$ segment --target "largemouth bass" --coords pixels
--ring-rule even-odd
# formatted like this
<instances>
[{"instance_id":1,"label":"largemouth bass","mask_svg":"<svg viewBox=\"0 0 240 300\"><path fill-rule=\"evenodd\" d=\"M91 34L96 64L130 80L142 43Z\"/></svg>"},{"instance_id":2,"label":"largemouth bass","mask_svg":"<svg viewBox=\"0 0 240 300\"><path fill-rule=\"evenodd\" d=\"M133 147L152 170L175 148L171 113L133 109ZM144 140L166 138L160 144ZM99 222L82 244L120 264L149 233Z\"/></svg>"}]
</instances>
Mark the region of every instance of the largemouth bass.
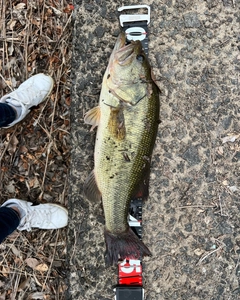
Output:
<instances>
[{"instance_id":1,"label":"largemouth bass","mask_svg":"<svg viewBox=\"0 0 240 300\"><path fill-rule=\"evenodd\" d=\"M149 250L130 228L128 224L128 218L130 202L132 198L140 197L147 198L148 191L151 157L157 133L159 118L159 90L152 79L150 66L139 40L126 45L125 33L120 33L110 58L109 63L103 78L102 88L98 105L85 114L85 123L92 125L92 129L98 125L95 145L94 160L94 169L85 183L84 191L87 198L94 201L102 199L105 217L105 232L106 252L105 257L107 265L112 265L125 258L139 258L140 256L151 255Z\"/></svg>"}]
</instances>

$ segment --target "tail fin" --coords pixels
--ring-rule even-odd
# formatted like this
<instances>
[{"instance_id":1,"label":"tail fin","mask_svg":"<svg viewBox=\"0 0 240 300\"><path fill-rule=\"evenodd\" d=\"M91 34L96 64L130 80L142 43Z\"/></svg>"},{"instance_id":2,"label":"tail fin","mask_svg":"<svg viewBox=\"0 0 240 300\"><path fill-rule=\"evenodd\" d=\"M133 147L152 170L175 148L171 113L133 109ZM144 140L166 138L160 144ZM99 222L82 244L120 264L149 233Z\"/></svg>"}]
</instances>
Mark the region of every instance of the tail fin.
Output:
<instances>
[{"instance_id":1,"label":"tail fin","mask_svg":"<svg viewBox=\"0 0 240 300\"><path fill-rule=\"evenodd\" d=\"M144 256L151 256L151 252L149 250L139 238L135 234L129 226L127 231L123 233L117 235L110 232L105 229L104 235L105 235L106 250L105 257L105 261L107 266L113 265L118 263L118 260L123 260L126 258L133 258L138 259Z\"/></svg>"}]
</instances>

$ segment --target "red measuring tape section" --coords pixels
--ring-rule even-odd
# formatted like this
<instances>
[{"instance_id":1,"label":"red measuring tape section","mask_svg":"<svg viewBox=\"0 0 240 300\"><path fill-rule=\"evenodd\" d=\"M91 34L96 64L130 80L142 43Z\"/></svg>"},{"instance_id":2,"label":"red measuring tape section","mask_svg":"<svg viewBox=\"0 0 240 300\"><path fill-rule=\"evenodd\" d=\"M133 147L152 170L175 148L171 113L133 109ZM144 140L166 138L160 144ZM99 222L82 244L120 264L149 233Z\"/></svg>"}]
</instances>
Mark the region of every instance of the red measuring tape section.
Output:
<instances>
[{"instance_id":1,"label":"red measuring tape section","mask_svg":"<svg viewBox=\"0 0 240 300\"><path fill-rule=\"evenodd\" d=\"M125 259L118 267L118 276L119 274L118 283L121 285L142 286L142 265L140 260L129 259Z\"/></svg>"}]
</instances>

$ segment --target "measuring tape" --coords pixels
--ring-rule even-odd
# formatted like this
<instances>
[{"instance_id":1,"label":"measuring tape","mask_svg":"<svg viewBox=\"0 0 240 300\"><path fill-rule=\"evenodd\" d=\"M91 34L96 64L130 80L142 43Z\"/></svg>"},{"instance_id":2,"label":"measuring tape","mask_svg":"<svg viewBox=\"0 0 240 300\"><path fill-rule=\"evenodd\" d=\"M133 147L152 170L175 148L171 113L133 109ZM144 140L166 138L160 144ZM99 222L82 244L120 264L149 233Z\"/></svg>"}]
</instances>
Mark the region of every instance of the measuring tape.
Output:
<instances>
[{"instance_id":1,"label":"measuring tape","mask_svg":"<svg viewBox=\"0 0 240 300\"><path fill-rule=\"evenodd\" d=\"M118 265L118 285L114 288L115 296L115 300L144 300L144 289L142 285L142 263L141 258L131 259L125 258L125 260ZM148 55L148 25L150 22L150 6L146 5L134 5L130 6L124 6L119 8L118 11L121 12L125 10L142 9L147 9L147 14L122 14L119 16L120 24L126 34L126 37L128 41L140 40L145 53ZM139 198L131 200L129 212L129 219L128 221L129 225L139 238L142 239L142 198Z\"/></svg>"},{"instance_id":2,"label":"measuring tape","mask_svg":"<svg viewBox=\"0 0 240 300\"><path fill-rule=\"evenodd\" d=\"M144 52L148 55L148 26L150 22L150 6L146 5L133 5L131 6L123 6L117 10L121 12L125 10L139 9L143 8L147 9L147 14L133 14L125 15L121 14L119 18L121 27L122 27L126 34L126 37L128 41L135 40L139 40L141 41Z\"/></svg>"}]
</instances>

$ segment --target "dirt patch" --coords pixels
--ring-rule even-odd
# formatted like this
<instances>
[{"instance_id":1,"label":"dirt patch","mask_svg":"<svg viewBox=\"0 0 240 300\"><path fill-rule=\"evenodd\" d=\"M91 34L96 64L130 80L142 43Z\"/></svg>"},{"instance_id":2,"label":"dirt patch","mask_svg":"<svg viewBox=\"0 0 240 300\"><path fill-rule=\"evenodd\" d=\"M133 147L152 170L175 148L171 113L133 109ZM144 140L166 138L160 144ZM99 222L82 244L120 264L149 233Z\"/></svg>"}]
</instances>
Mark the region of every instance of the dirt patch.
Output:
<instances>
[{"instance_id":1,"label":"dirt patch","mask_svg":"<svg viewBox=\"0 0 240 300\"><path fill-rule=\"evenodd\" d=\"M70 151L69 131L70 127L70 119L69 115L70 97L71 46L72 34L71 26L72 18L72 7L65 1L50 1L2 1L0 5L1 24L0 55L0 78L1 96L10 92L32 75L42 72L49 74L54 78L55 83L53 91L47 101L31 112L22 122L7 130L1 129L0 138L0 183L1 203L10 198L17 198L39 203L54 202L67 206L67 185ZM34 230L30 232L15 232L0 245L0 299L63 299L66 288L65 278L66 274L66 229L55 231Z\"/></svg>"}]
</instances>

